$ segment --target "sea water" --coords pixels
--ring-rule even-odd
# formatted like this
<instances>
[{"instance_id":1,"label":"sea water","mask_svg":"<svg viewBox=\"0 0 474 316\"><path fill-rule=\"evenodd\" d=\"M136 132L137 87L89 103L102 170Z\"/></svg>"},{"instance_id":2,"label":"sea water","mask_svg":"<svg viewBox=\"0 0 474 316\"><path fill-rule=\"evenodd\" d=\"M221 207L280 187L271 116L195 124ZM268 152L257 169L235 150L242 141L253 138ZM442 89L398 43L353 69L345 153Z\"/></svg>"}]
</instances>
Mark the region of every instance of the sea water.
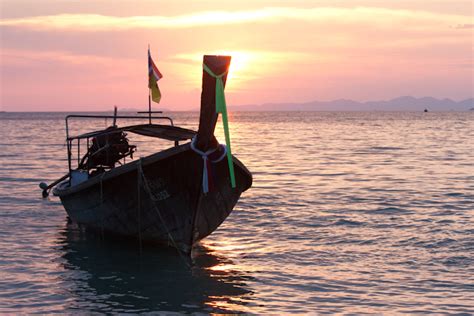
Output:
<instances>
[{"instance_id":1,"label":"sea water","mask_svg":"<svg viewBox=\"0 0 474 316\"><path fill-rule=\"evenodd\" d=\"M41 198L40 181L51 183L67 171L65 142L64 113L0 113L0 313L142 313L151 312L287 314L300 313L474 313L474 113L358 112L236 112L230 114L232 150L254 175L253 187L243 194L233 212L221 227L196 247L190 262L173 249L151 246L140 249L137 241L120 242L85 232L68 223L66 213L57 197ZM144 156L170 144L139 137L133 141L140 146L135 157ZM111 124L111 119L90 122L74 121L71 125L71 133L103 128ZM193 128L197 127L199 113L171 113L177 125ZM223 141L222 128L219 122L216 135Z\"/></svg>"}]
</instances>

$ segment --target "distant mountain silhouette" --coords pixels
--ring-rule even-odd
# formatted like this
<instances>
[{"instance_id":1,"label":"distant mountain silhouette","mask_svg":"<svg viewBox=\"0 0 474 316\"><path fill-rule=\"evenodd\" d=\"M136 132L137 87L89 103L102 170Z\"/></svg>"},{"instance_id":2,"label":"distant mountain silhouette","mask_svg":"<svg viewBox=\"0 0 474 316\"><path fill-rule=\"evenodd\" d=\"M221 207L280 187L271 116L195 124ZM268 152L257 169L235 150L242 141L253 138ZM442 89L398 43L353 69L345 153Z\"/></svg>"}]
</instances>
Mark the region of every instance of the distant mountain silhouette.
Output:
<instances>
[{"instance_id":1,"label":"distant mountain silhouette","mask_svg":"<svg viewBox=\"0 0 474 316\"><path fill-rule=\"evenodd\" d=\"M234 110L251 111L424 111L425 108L430 111L469 111L474 105L474 98L470 98L462 101L454 101L450 99L438 99L430 97L417 98L409 96L403 96L388 101L384 100L377 101L359 102L345 99L341 99L330 101L315 101L304 103L269 103L258 105L251 105L231 106L230 108Z\"/></svg>"}]
</instances>

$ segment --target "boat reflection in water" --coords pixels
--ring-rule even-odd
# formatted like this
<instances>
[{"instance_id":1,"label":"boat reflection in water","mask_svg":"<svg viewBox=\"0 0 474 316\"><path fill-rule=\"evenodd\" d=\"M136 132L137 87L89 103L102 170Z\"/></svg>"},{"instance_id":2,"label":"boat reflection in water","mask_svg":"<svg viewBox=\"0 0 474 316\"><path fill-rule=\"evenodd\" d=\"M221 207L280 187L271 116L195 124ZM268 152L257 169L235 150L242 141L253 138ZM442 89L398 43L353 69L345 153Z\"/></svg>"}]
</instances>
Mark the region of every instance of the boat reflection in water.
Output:
<instances>
[{"instance_id":1,"label":"boat reflection in water","mask_svg":"<svg viewBox=\"0 0 474 316\"><path fill-rule=\"evenodd\" d=\"M72 294L73 298L67 305L67 311L129 313L159 311L182 312L241 312L245 309L244 304L252 294L245 282L252 279L241 272L219 268L232 266L232 262L215 254L208 248L199 245L194 249L192 263L189 258L181 256L174 248L144 245L140 251L138 244L123 240L111 240L81 229L76 224L67 223L59 239L62 252L60 262L66 271L63 282L65 290Z\"/></svg>"}]
</instances>

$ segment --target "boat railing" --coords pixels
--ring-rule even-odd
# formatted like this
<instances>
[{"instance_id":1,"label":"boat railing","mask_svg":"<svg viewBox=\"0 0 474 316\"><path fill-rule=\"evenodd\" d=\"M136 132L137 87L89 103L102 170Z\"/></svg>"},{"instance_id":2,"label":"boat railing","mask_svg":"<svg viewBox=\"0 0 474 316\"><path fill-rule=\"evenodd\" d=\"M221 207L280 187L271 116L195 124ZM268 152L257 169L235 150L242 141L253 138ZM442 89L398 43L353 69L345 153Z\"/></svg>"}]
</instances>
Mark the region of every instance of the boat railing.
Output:
<instances>
[{"instance_id":1,"label":"boat railing","mask_svg":"<svg viewBox=\"0 0 474 316\"><path fill-rule=\"evenodd\" d=\"M116 119L135 120L148 120L148 124L152 125L152 119L157 120L163 120L168 121L171 126L175 126L172 118L167 116L151 116L151 113L162 113L160 112L136 112L140 114L143 113L147 113L150 114L146 116L128 115L89 115L75 114L67 115L65 119L66 131L66 137L67 153L69 173L73 172L72 171L72 161L73 155L72 151L73 145L73 141L77 140L77 161L79 166L81 157L80 152L80 145L82 137L87 139L87 148L89 148L89 136L83 137L80 135L70 137L69 124L72 119L113 119L113 126L116 126ZM109 134L107 131L103 131L102 135ZM175 142L175 146L177 146L179 142Z\"/></svg>"},{"instance_id":2,"label":"boat railing","mask_svg":"<svg viewBox=\"0 0 474 316\"><path fill-rule=\"evenodd\" d=\"M66 130L67 138L69 138L69 119L75 118L79 118L106 119L113 119L115 124L116 119L132 119L136 120L143 119L147 119L149 120L149 124L151 124L151 119L154 119L165 120L169 121L171 126L174 126L174 123L171 117L165 116L148 116L116 115L88 115L70 114L72 115L67 115L65 119L66 126ZM147 112L137 112L140 113L149 113Z\"/></svg>"}]
</instances>

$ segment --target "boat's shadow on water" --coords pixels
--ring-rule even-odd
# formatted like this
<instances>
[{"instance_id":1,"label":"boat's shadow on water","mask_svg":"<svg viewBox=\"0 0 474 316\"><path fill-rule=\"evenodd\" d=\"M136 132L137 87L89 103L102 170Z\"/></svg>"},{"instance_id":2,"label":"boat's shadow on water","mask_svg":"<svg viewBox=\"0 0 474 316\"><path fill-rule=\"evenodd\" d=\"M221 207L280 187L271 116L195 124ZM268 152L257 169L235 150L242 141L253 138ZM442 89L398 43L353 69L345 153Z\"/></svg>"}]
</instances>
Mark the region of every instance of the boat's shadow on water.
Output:
<instances>
[{"instance_id":1,"label":"boat's shadow on water","mask_svg":"<svg viewBox=\"0 0 474 316\"><path fill-rule=\"evenodd\" d=\"M73 295L73 300L67 305L67 309L94 312L142 312L163 311L186 312L240 312L244 310L242 301L248 301L252 293L245 283L252 277L236 271L220 268L233 265L228 259L212 253L210 249L198 245L193 254L192 260L187 260L173 249L149 245L143 245L141 252L137 242L129 242L109 238L104 238L97 234L83 231L73 224L67 224L60 233L61 255L60 261L65 270L63 289Z\"/></svg>"}]
</instances>

